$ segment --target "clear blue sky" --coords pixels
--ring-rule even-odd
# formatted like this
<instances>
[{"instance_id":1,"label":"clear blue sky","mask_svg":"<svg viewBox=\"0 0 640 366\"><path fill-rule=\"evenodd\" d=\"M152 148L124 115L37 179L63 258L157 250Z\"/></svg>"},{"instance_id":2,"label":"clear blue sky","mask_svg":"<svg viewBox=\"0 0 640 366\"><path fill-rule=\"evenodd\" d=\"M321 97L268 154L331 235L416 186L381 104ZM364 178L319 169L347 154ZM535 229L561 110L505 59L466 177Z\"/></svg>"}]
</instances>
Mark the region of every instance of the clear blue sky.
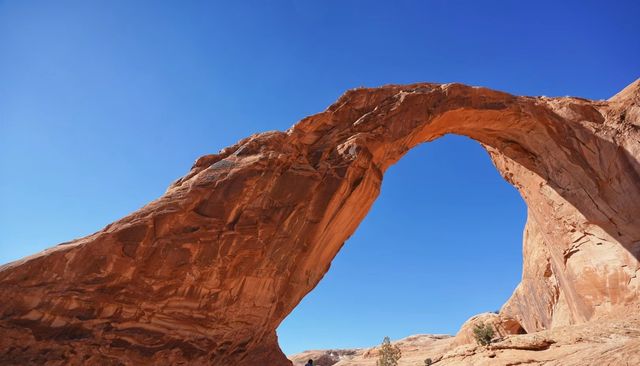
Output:
<instances>
[{"instance_id":1,"label":"clear blue sky","mask_svg":"<svg viewBox=\"0 0 640 366\"><path fill-rule=\"evenodd\" d=\"M313 1L309 0L271 1L36 1L0 0L0 262L7 262L97 230L162 194L170 182L187 172L195 157L216 151L252 133L287 128L306 115L320 112L347 88L422 81L460 82L529 95L574 95L605 99L640 76L640 2L636 1ZM379 342L386 334L396 339L414 333L452 333L472 314L499 308L517 284L521 271L521 235L526 213L518 193L498 177L487 156L476 143L454 135L416 149L387 173L381 196L364 223L335 260L331 271L279 329L281 344L287 354L310 348L366 346Z\"/></svg>"}]
</instances>

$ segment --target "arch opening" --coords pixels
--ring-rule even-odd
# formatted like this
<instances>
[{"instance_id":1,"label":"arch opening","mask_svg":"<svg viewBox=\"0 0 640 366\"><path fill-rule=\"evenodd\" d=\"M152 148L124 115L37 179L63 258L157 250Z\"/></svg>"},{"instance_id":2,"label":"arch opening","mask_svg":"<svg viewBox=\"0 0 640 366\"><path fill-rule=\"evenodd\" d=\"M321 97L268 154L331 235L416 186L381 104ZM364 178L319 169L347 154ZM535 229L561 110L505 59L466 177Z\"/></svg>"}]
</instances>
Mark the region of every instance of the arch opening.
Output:
<instances>
[{"instance_id":1,"label":"arch opening","mask_svg":"<svg viewBox=\"0 0 640 366\"><path fill-rule=\"evenodd\" d=\"M473 315L499 309L509 297L521 279L522 261L522 232L526 219L526 208L518 192L497 173L486 152L477 142L463 136L448 135L414 148L385 174L380 195L363 221L332 262L331 268L313 291L308 294L278 329L278 340L285 354L290 355L313 349L360 348L377 344L387 334L394 340L421 333L442 334L455 334L463 323Z\"/></svg>"}]
</instances>

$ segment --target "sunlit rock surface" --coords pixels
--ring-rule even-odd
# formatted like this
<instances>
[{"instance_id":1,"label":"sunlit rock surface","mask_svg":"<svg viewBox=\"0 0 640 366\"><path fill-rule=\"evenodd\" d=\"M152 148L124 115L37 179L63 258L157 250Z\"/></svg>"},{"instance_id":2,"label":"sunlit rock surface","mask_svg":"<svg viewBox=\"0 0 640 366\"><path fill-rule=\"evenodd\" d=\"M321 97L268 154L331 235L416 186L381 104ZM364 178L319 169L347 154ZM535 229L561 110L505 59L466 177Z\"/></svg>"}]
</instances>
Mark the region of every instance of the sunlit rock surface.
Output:
<instances>
[{"instance_id":1,"label":"sunlit rock surface","mask_svg":"<svg viewBox=\"0 0 640 366\"><path fill-rule=\"evenodd\" d=\"M555 327L551 329L529 334L520 335L510 334L495 338L494 343L487 347L473 343L458 344L459 333L456 337L448 337L440 335L415 335L391 343L399 347L403 354L397 366L423 366L426 359L431 359L435 366L505 366L528 365L564 366L602 365L613 366L640 365L640 307L630 307L626 313L618 312L577 325ZM309 351L290 356L294 366L303 366L307 359L325 361L321 366L376 366L379 346L366 349L323 350ZM483 314L479 319L487 320Z\"/></svg>"},{"instance_id":2,"label":"sunlit rock surface","mask_svg":"<svg viewBox=\"0 0 640 366\"><path fill-rule=\"evenodd\" d=\"M332 259L364 218L378 194L384 172L414 146L451 133L469 136L484 145L502 176L519 190L529 209L524 238L524 265L522 281L500 313L516 320L527 333L595 320L621 312L638 302L640 242L640 84L639 80L608 101L593 101L580 98L519 97L487 89L455 84L428 84L398 85L350 90L324 112L304 119L285 132L276 131L253 135L217 154L200 157L187 175L173 183L162 197L90 236L60 245L0 268L0 364L29 364L72 365L91 364L290 365L278 347L275 329L307 293L313 289L328 270Z\"/></svg>"}]
</instances>

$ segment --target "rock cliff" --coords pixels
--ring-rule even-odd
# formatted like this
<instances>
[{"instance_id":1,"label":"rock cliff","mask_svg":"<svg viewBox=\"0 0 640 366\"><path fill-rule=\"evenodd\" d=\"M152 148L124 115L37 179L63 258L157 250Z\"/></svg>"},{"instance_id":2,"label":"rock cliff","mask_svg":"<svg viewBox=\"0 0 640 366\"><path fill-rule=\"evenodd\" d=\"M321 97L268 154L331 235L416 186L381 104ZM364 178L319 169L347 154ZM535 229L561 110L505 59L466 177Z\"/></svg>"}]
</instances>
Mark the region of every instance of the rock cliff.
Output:
<instances>
[{"instance_id":1,"label":"rock cliff","mask_svg":"<svg viewBox=\"0 0 640 366\"><path fill-rule=\"evenodd\" d=\"M278 347L275 329L329 269L331 261L365 216L378 194L384 172L413 147L450 133L468 136L484 145L502 176L519 190L529 209L524 238L523 280L500 312L530 332L598 319L639 301L640 281L640 80L606 102L576 98L519 97L487 89L454 84L413 84L349 90L324 112L305 118L287 131L255 134L216 154L200 157L187 175L173 183L162 197L90 236L53 247L38 254L0 267L0 361L4 364L168 364L215 365L290 365Z\"/></svg>"}]
</instances>

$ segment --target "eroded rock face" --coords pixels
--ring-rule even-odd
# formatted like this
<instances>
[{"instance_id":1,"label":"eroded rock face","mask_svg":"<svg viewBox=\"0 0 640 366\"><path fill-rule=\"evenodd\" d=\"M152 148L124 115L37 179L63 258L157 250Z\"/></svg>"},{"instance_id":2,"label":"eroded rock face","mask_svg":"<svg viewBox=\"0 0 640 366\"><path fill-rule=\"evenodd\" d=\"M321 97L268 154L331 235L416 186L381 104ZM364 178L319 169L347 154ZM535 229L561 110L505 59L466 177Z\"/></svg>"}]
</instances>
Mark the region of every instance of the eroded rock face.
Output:
<instances>
[{"instance_id":1,"label":"eroded rock face","mask_svg":"<svg viewBox=\"0 0 640 366\"><path fill-rule=\"evenodd\" d=\"M525 231L523 280L500 313L518 320L527 332L594 319L638 301L640 242L640 121L640 84L639 80L609 101L593 101L577 98L531 98L456 84L418 84L350 90L324 112L302 120L286 132L268 132L249 137L215 155L201 157L186 176L173 183L162 197L94 234L4 266L0 270L0 360L4 364L44 363L67 365L94 364L164 364L217 365L290 364L278 348L275 329L328 270L332 259L363 219L379 192L383 173L412 147L450 133L469 136L485 146L500 173L519 190L529 209Z\"/></svg>"}]
</instances>

